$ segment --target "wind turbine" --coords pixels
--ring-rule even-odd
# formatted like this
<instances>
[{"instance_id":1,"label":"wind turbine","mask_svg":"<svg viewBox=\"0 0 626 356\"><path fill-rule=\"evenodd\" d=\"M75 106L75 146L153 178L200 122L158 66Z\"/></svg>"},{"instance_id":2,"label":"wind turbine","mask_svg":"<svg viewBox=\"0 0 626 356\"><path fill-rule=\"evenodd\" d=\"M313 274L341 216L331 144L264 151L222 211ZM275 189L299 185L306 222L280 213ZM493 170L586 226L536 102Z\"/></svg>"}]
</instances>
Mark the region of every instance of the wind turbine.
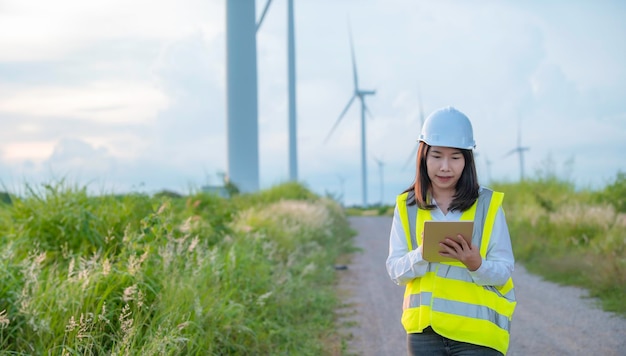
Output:
<instances>
[{"instance_id":1,"label":"wind turbine","mask_svg":"<svg viewBox=\"0 0 626 356\"><path fill-rule=\"evenodd\" d=\"M293 0L287 0L287 52L288 100L288 124L289 154L288 158L289 168L289 177L290 181L298 181L297 143L296 90L296 76L295 41L294 18L294 9ZM272 0L267 0L259 20L256 26L257 33L261 26L271 4ZM233 1L241 1L239 0L230 0Z\"/></svg>"},{"instance_id":2,"label":"wind turbine","mask_svg":"<svg viewBox=\"0 0 626 356\"><path fill-rule=\"evenodd\" d=\"M420 91L418 87L418 101L419 105L420 125L420 131L422 127L423 127L425 119L421 96L421 89ZM419 146L419 142L416 142L414 149L408 157L406 162L405 163L404 167L406 168L409 164L411 161L415 161L417 151Z\"/></svg>"},{"instance_id":3,"label":"wind turbine","mask_svg":"<svg viewBox=\"0 0 626 356\"><path fill-rule=\"evenodd\" d=\"M367 173L366 150L366 123L365 116L369 111L365 103L365 96L375 94L375 90L364 90L359 87L354 48L351 31L349 29L349 33L353 71L354 91L353 95L348 102L331 129L324 142L327 142L330 137L356 98L360 99L361 105L361 157L362 179L362 191L363 207L367 206Z\"/></svg>"},{"instance_id":4,"label":"wind turbine","mask_svg":"<svg viewBox=\"0 0 626 356\"><path fill-rule=\"evenodd\" d=\"M338 174L337 177L339 181L340 185L340 194L338 198L341 205L343 206L344 202L345 188L345 177L342 176Z\"/></svg>"},{"instance_id":5,"label":"wind turbine","mask_svg":"<svg viewBox=\"0 0 626 356\"><path fill-rule=\"evenodd\" d=\"M527 147L523 147L521 144L521 128L518 127L517 142L517 146L503 156L503 158L510 156L512 154L517 153L519 157L520 169L520 181L524 181L524 161L523 154L524 152L529 150L531 148Z\"/></svg>"},{"instance_id":6,"label":"wind turbine","mask_svg":"<svg viewBox=\"0 0 626 356\"><path fill-rule=\"evenodd\" d=\"M487 171L487 178L489 183L491 183L491 166L492 162L485 156L485 160Z\"/></svg>"},{"instance_id":7,"label":"wind turbine","mask_svg":"<svg viewBox=\"0 0 626 356\"><path fill-rule=\"evenodd\" d=\"M383 205L384 197L384 178L383 171L384 161L376 157L373 157L374 161L375 160L378 165L380 178L379 177L380 183L380 203L381 207Z\"/></svg>"}]
</instances>

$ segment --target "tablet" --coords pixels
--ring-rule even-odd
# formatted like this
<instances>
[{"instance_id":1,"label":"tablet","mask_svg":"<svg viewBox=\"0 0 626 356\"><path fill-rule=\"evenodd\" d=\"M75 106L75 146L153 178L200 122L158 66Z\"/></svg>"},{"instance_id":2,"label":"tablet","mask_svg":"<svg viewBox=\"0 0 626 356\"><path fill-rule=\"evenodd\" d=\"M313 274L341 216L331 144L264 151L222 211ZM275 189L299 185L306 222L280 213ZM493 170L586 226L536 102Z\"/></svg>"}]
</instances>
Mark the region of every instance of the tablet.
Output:
<instances>
[{"instance_id":1,"label":"tablet","mask_svg":"<svg viewBox=\"0 0 626 356\"><path fill-rule=\"evenodd\" d=\"M438 244L443 241L448 237L455 237L460 233L468 243L471 244L473 229L473 221L425 221L424 225L423 246L423 259L429 262L458 262L458 260L453 258L441 256L438 252L442 249Z\"/></svg>"}]
</instances>

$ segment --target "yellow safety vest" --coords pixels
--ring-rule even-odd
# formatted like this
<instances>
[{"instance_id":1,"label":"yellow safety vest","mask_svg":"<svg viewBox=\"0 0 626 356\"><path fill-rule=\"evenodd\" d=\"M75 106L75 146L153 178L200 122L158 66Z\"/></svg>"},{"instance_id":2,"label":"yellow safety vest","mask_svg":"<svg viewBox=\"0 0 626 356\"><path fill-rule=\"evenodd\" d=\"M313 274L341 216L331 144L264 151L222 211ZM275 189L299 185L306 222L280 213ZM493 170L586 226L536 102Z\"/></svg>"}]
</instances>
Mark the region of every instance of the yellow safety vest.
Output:
<instances>
[{"instance_id":1,"label":"yellow safety vest","mask_svg":"<svg viewBox=\"0 0 626 356\"><path fill-rule=\"evenodd\" d=\"M449 339L490 347L506 354L509 345L511 320L516 304L513 281L510 277L503 286L482 286L474 283L468 269L460 261L456 262L429 263L426 274L409 282L406 287L403 306L402 323L407 333L420 333L430 325L435 332ZM474 226L472 243L480 247L480 256L485 259L497 211L501 205L504 194L486 189L482 189L477 200L471 208L462 213L460 220L474 220ZM398 196L396 201L400 217L406 237L409 250L415 249L421 244L424 221L433 220L429 210L419 209L415 206L407 207L406 201L409 193L405 193Z\"/></svg>"}]
</instances>

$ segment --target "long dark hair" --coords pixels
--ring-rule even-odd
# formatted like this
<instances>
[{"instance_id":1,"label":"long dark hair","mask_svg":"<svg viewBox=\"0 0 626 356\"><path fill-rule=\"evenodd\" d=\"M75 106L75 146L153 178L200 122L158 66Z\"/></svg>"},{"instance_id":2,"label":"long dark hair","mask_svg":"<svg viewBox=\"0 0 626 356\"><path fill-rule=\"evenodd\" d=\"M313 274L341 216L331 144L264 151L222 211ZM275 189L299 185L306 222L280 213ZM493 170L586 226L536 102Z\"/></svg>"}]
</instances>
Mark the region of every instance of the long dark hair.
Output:
<instances>
[{"instance_id":1,"label":"long dark hair","mask_svg":"<svg viewBox=\"0 0 626 356\"><path fill-rule=\"evenodd\" d=\"M465 211L471 207L478 198L479 185L478 181L473 152L472 150L460 149L465 161L465 165L460 178L455 187L456 192L450 206L449 210ZM416 205L421 209L433 210L437 207L432 203L431 188L432 183L428 175L426 162L426 158L431 146L421 141L418 148L417 157L416 177L411 185L403 193L408 192L407 205Z\"/></svg>"}]
</instances>

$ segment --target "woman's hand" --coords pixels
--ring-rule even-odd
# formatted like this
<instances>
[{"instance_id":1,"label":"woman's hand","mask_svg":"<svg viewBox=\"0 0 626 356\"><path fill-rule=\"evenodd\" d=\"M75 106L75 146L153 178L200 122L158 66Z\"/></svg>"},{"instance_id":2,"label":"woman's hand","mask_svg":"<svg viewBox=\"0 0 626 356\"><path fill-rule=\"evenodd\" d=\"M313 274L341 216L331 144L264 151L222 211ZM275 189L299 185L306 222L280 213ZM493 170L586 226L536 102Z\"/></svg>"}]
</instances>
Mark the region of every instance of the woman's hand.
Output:
<instances>
[{"instance_id":1,"label":"woman's hand","mask_svg":"<svg viewBox=\"0 0 626 356\"><path fill-rule=\"evenodd\" d=\"M439 244L441 248L439 254L443 256L454 258L460 261L471 271L477 270L482 265L482 259L480 255L479 248L475 245L471 244L471 245L466 242L462 235L458 235L454 238L449 237Z\"/></svg>"}]
</instances>

